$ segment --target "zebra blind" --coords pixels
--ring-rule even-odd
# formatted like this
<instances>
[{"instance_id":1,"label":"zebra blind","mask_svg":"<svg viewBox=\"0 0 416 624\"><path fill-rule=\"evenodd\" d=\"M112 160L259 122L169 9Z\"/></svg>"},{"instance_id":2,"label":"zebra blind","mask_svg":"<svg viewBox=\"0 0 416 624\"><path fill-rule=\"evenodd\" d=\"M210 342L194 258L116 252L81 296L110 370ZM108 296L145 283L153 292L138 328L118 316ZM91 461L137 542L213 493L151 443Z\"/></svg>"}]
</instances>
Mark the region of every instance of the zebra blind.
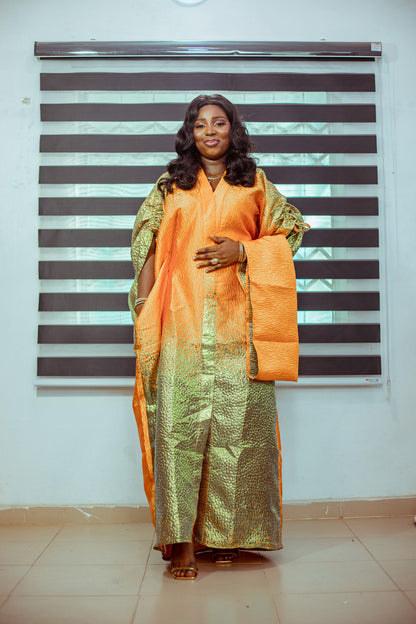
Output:
<instances>
[{"instance_id":1,"label":"zebra blind","mask_svg":"<svg viewBox=\"0 0 416 624\"><path fill-rule=\"evenodd\" d=\"M239 107L255 145L255 156L269 179L302 212L311 229L295 259L298 290L301 379L316 383L375 383L381 380L379 265L379 209L377 160L376 83L377 63L368 60L340 61L276 60L270 61L166 60L41 60L41 107L39 228L39 329L38 385L130 385L133 381L132 325L126 298L133 276L130 254L131 231L138 208L174 153L174 139L190 100L201 93L221 93Z\"/></svg>"}]
</instances>

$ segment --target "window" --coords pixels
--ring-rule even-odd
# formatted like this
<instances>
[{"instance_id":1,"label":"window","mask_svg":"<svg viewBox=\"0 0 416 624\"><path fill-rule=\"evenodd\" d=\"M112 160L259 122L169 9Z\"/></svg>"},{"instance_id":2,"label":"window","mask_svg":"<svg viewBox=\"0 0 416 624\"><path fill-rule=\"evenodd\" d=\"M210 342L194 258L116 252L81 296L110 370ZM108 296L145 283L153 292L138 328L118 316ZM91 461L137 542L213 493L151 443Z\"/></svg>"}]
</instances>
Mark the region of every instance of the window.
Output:
<instances>
[{"instance_id":1,"label":"window","mask_svg":"<svg viewBox=\"0 0 416 624\"><path fill-rule=\"evenodd\" d=\"M221 93L238 106L255 144L258 163L289 201L298 207L312 227L295 259L298 288L301 379L310 383L378 383L381 379L379 268L379 210L376 106L379 47L355 57L288 57L268 59L168 58L41 59L42 121L39 214L40 281L38 385L132 385L134 374L131 320L126 298L133 276L129 253L131 230L137 210L174 153L174 137L181 124L187 104L199 93ZM47 47L57 44L37 44L36 54L44 58L48 53ZM51 56L61 56L65 47L78 45L65 43Z\"/></svg>"}]
</instances>

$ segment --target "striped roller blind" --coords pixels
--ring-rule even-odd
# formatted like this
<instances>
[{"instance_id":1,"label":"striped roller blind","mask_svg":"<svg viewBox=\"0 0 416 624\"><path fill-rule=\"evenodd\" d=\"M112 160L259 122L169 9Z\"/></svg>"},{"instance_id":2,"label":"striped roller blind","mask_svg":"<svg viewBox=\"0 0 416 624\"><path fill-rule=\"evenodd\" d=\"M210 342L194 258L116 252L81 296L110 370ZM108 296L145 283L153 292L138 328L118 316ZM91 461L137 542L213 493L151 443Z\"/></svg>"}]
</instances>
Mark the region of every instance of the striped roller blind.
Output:
<instances>
[{"instance_id":1,"label":"striped roller blind","mask_svg":"<svg viewBox=\"0 0 416 624\"><path fill-rule=\"evenodd\" d=\"M39 212L40 283L38 385L83 384L123 385L132 383L134 372L131 320L126 298L133 276L129 252L132 225L138 208L174 153L174 140L188 103L199 93L222 93L238 106L255 144L256 158L270 180L298 207L312 227L295 259L298 288L301 378L316 383L373 383L381 380L377 142L376 103L376 62L356 61L260 60L104 60L41 60L42 121Z\"/></svg>"}]
</instances>

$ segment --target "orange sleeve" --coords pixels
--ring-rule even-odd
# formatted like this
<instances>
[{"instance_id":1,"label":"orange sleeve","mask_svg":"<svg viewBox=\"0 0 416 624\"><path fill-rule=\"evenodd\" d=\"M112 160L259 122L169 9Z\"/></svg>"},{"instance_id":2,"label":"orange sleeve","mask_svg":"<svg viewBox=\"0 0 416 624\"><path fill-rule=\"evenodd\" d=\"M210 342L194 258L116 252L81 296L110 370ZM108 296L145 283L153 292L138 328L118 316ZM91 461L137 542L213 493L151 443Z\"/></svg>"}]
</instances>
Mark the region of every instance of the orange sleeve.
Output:
<instances>
[{"instance_id":1,"label":"orange sleeve","mask_svg":"<svg viewBox=\"0 0 416 624\"><path fill-rule=\"evenodd\" d=\"M302 239L303 232L309 229L296 209L290 205L271 183L266 180L264 173L260 170L259 175L264 185L264 201L260 216L259 239L244 242L247 258L247 315L249 327L250 352L249 363L249 375L252 379L297 381L298 376L299 345L298 340L296 278L292 255L293 247L290 243L290 235L297 250Z\"/></svg>"}]
</instances>

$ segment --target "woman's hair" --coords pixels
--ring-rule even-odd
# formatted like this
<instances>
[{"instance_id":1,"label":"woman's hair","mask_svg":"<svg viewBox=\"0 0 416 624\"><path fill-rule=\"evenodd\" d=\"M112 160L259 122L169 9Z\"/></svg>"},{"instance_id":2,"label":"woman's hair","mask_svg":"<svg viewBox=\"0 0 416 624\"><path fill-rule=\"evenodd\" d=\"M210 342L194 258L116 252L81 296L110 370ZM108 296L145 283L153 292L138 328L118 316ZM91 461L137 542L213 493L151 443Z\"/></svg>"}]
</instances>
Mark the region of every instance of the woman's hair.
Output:
<instances>
[{"instance_id":1,"label":"woman's hair","mask_svg":"<svg viewBox=\"0 0 416 624\"><path fill-rule=\"evenodd\" d=\"M225 180L230 184L236 186L253 187L255 182L256 162L248 155L253 147L245 126L242 122L235 106L223 96L217 95L201 95L195 98L188 106L183 124L176 136L175 148L178 157L168 163L167 170L170 177L164 177L159 183L160 190L172 193L174 185L183 190L191 190L196 184L198 172L201 167L201 160L200 155L195 145L193 133L199 110L205 105L215 105L220 107L225 113L231 125L230 138L230 147L225 160L226 170Z\"/></svg>"}]
</instances>

